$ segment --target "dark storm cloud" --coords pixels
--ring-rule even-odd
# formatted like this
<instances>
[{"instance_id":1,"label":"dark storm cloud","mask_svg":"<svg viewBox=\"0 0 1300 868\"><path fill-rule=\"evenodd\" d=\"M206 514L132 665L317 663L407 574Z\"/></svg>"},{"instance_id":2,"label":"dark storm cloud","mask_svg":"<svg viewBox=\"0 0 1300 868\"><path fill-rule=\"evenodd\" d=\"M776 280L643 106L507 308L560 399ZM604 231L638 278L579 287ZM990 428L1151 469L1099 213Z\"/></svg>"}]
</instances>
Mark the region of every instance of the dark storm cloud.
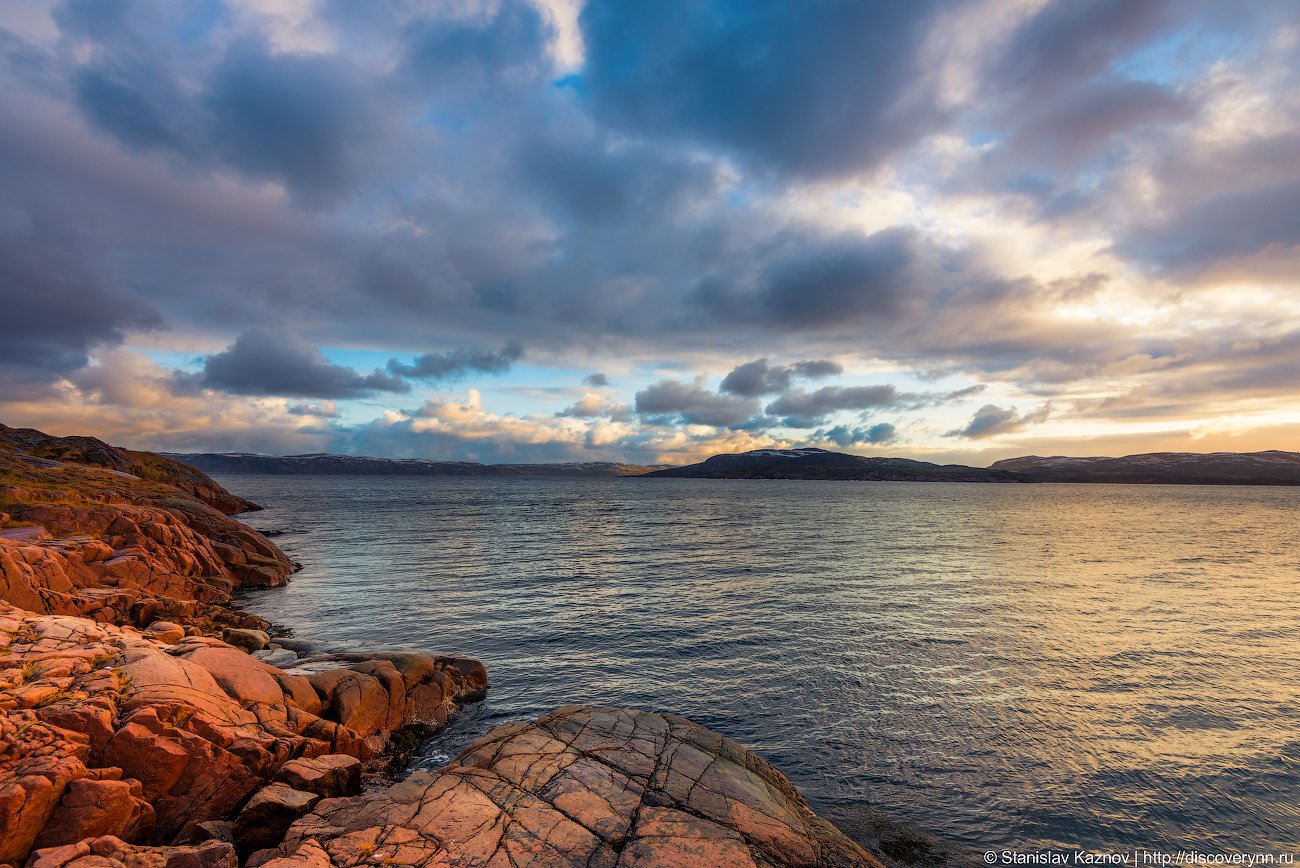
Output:
<instances>
[{"instance_id":1,"label":"dark storm cloud","mask_svg":"<svg viewBox=\"0 0 1300 868\"><path fill-rule=\"evenodd\" d=\"M202 371L195 383L202 387L241 395L302 397L328 399L356 398L380 392L406 393L411 389L401 378L380 370L365 374L329 361L319 350L292 334L257 327L242 334L223 352L205 358Z\"/></svg>"},{"instance_id":2,"label":"dark storm cloud","mask_svg":"<svg viewBox=\"0 0 1300 868\"><path fill-rule=\"evenodd\" d=\"M697 291L696 301L714 315L764 323L784 331L832 329L852 324L883 332L932 290L920 273L927 254L924 238L915 230L897 227L865 237L847 233L827 236L814 233L779 240L787 249L769 259L751 286L738 285L716 280L704 282Z\"/></svg>"},{"instance_id":3,"label":"dark storm cloud","mask_svg":"<svg viewBox=\"0 0 1300 868\"><path fill-rule=\"evenodd\" d=\"M894 406L901 398L893 385L874 385L870 386L827 386L811 392L796 390L783 395L766 406L765 413L783 418L783 424L792 427L813 427L831 413L842 410L863 410Z\"/></svg>"},{"instance_id":4,"label":"dark storm cloud","mask_svg":"<svg viewBox=\"0 0 1300 868\"><path fill-rule=\"evenodd\" d=\"M126 332L160 327L161 319L155 311L129 293L103 284L95 275L94 265L77 261L77 239L51 226L38 225L22 229L0 230L0 320L4 321L0 341L0 368L6 368L13 377L47 381L85 366L94 347L120 345Z\"/></svg>"},{"instance_id":5,"label":"dark storm cloud","mask_svg":"<svg viewBox=\"0 0 1300 868\"><path fill-rule=\"evenodd\" d=\"M1023 414L1013 408L1005 408L990 404L980 408L965 427L948 432L946 436L979 439L996 435L1018 431L1043 421L1050 417L1052 409L1050 404L1045 404L1034 410Z\"/></svg>"},{"instance_id":6,"label":"dark storm cloud","mask_svg":"<svg viewBox=\"0 0 1300 868\"><path fill-rule=\"evenodd\" d=\"M592 373L583 378L583 384L594 387L606 387L612 384L607 375L602 373Z\"/></svg>"},{"instance_id":7,"label":"dark storm cloud","mask_svg":"<svg viewBox=\"0 0 1300 868\"><path fill-rule=\"evenodd\" d=\"M180 97L173 92L160 99L158 94L146 95L145 88L170 90L165 77L159 78L161 70L149 68L141 63L114 71L103 69L82 69L74 78L76 102L91 122L131 148L183 151L191 147L183 131L178 128L178 113L163 107L168 104L175 105Z\"/></svg>"},{"instance_id":8,"label":"dark storm cloud","mask_svg":"<svg viewBox=\"0 0 1300 868\"><path fill-rule=\"evenodd\" d=\"M759 405L756 400L734 396L717 394L703 387L699 382L687 383L671 380L661 380L636 393L635 398L635 410L645 420L655 422L676 420L686 424L697 424L724 427L742 427L758 413Z\"/></svg>"},{"instance_id":9,"label":"dark storm cloud","mask_svg":"<svg viewBox=\"0 0 1300 868\"><path fill-rule=\"evenodd\" d=\"M416 358L409 364L390 359L387 368L393 375L408 378L444 382L462 379L472 373L500 374L509 371L514 362L522 358L524 351L522 345L511 341L499 351L490 351L478 349L462 349L441 353L425 354Z\"/></svg>"},{"instance_id":10,"label":"dark storm cloud","mask_svg":"<svg viewBox=\"0 0 1300 868\"><path fill-rule=\"evenodd\" d=\"M230 165L252 177L282 180L302 201L315 205L333 200L357 181L357 158L378 121L367 108L371 96L359 92L349 71L338 59L268 54L260 47L249 45L231 51L216 70L203 103L210 113L212 142L218 154Z\"/></svg>"},{"instance_id":11,"label":"dark storm cloud","mask_svg":"<svg viewBox=\"0 0 1300 868\"><path fill-rule=\"evenodd\" d=\"M844 368L836 362L825 360L806 360L787 365L770 365L765 357L738 366L726 375L720 385L720 391L746 397L754 397L788 390L795 378L821 378L842 373Z\"/></svg>"},{"instance_id":12,"label":"dark storm cloud","mask_svg":"<svg viewBox=\"0 0 1300 868\"><path fill-rule=\"evenodd\" d=\"M633 4L599 0L588 4L580 17L588 61L581 79L600 117L643 135L704 141L768 168L797 175L819 177L842 175L871 167L938 124L942 113L915 86L922 73L917 53L935 11L932 3L755 2L751 0Z\"/></svg>"},{"instance_id":13,"label":"dark storm cloud","mask_svg":"<svg viewBox=\"0 0 1300 868\"><path fill-rule=\"evenodd\" d=\"M577 136L569 129L566 138L544 137L523 140L514 159L520 184L535 192L539 201L566 223L589 224L602 228L631 219L641 221L657 219L690 201L714 195L718 183L714 166L704 162L622 142L616 143L597 135Z\"/></svg>"},{"instance_id":14,"label":"dark storm cloud","mask_svg":"<svg viewBox=\"0 0 1300 868\"><path fill-rule=\"evenodd\" d=\"M814 441L826 441L845 448L857 445L882 445L895 442L898 438L896 427L890 423L882 422L869 425L855 426L841 425L815 432L810 438Z\"/></svg>"},{"instance_id":15,"label":"dark storm cloud","mask_svg":"<svg viewBox=\"0 0 1300 868\"><path fill-rule=\"evenodd\" d=\"M242 39L217 56L206 44L184 54L158 41L168 25L185 26L178 9L159 14L156 20L140 6L125 7L111 17L94 3L65 5L58 16L65 29L97 45L90 61L72 72L70 85L76 104L90 122L133 150L166 152L194 171L228 168L251 179L283 182L298 201L316 208L336 201L363 179L363 169L384 129L378 106L388 101L386 93L365 90L364 78L341 57L276 53L258 39Z\"/></svg>"}]
</instances>

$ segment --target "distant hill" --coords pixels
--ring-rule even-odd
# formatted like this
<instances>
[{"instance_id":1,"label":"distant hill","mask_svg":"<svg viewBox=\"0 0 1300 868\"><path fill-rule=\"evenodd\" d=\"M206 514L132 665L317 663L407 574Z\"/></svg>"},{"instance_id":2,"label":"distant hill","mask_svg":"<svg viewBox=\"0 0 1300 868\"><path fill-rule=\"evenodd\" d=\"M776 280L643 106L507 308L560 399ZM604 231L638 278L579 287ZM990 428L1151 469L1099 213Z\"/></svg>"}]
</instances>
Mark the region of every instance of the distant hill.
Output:
<instances>
[{"instance_id":1,"label":"distant hill","mask_svg":"<svg viewBox=\"0 0 1300 868\"><path fill-rule=\"evenodd\" d=\"M997 461L990 468L1009 471L1038 482L1072 482L1143 484L1225 484L1248 485L1300 485L1300 453L1273 450L1253 453L1155 453L1132 455L1118 458L1104 457L1047 457L1031 456Z\"/></svg>"},{"instance_id":2,"label":"distant hill","mask_svg":"<svg viewBox=\"0 0 1300 868\"><path fill-rule=\"evenodd\" d=\"M646 475L652 477L841 480L867 480L933 482L988 482L1009 483L1026 481L1018 474L999 469L977 468L960 465L943 465L898 458L872 458L828 451L816 447L786 450L764 449L736 454L715 455L700 463L659 470Z\"/></svg>"},{"instance_id":3,"label":"distant hill","mask_svg":"<svg viewBox=\"0 0 1300 868\"><path fill-rule=\"evenodd\" d=\"M443 461L416 459L394 459L340 455L322 453L286 456L270 456L251 453L162 453L170 458L209 473L237 473L283 475L353 475L517 477L554 476L577 477L613 477L641 475L662 467L608 462L538 464L505 464L487 465L475 462Z\"/></svg>"},{"instance_id":4,"label":"distant hill","mask_svg":"<svg viewBox=\"0 0 1300 868\"><path fill-rule=\"evenodd\" d=\"M486 464L471 462L381 458L326 454L271 456L248 453L163 453L166 457L209 473L236 473L290 475L468 476L477 477L626 477L727 478L948 482L1065 482L1177 484L1300 485L1300 453L1276 451L1249 453L1157 453L1120 457L1023 457L999 461L987 468L938 464L899 458L864 457L814 448L762 449L743 453L715 455L700 463L676 467L606 462L534 464Z\"/></svg>"}]
</instances>

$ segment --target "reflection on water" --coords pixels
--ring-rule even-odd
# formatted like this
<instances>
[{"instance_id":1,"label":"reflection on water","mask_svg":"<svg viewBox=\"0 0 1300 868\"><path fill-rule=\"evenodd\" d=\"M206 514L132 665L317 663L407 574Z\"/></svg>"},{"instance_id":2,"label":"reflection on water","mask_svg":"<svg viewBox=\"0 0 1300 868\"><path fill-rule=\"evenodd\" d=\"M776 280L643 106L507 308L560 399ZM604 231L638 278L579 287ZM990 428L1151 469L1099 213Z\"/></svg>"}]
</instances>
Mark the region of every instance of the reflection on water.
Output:
<instances>
[{"instance_id":1,"label":"reflection on water","mask_svg":"<svg viewBox=\"0 0 1300 868\"><path fill-rule=\"evenodd\" d=\"M791 777L817 805L865 801L934 832L974 845L1275 849L1300 841L1300 557L1295 542L1300 489L1115 486L1003 486L769 481L377 478L225 476L223 483L269 508L245 517L255 528L287 531L275 541L306 566L289 587L256 595L253 609L325 645L399 645L468 652L486 661L493 686L489 697L428 748L423 762L434 765L492 726L577 701L679 712L757 749Z\"/></svg>"}]
</instances>

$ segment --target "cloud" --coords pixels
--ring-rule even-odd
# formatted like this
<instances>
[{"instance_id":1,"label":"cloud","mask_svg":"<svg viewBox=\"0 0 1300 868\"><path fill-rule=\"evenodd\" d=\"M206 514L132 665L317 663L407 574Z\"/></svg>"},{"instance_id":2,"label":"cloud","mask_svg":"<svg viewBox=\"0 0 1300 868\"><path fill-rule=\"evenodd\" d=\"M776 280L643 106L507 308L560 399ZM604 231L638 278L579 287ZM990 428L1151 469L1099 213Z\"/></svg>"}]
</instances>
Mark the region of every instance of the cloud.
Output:
<instances>
[{"instance_id":1,"label":"cloud","mask_svg":"<svg viewBox=\"0 0 1300 868\"><path fill-rule=\"evenodd\" d=\"M765 412L772 415L783 417L783 424L792 427L815 427L829 414L841 410L865 410L891 406L897 403L901 396L893 385L873 385L869 386L827 386L811 392L796 390L783 395L766 406Z\"/></svg>"},{"instance_id":2,"label":"cloud","mask_svg":"<svg viewBox=\"0 0 1300 868\"><path fill-rule=\"evenodd\" d=\"M898 4L825 4L814 11L778 2L721 2L704 5L676 0L644 7L602 0L586 5L580 20L588 59L581 80L601 118L637 135L704 142L766 170L816 178L843 176L875 167L889 155L937 126L942 117L931 96L915 85L924 78L918 51L937 7L929 2Z\"/></svg>"},{"instance_id":3,"label":"cloud","mask_svg":"<svg viewBox=\"0 0 1300 868\"><path fill-rule=\"evenodd\" d=\"M787 365L770 365L765 357L738 366L726 375L720 385L720 391L745 397L754 397L788 390L795 378L821 378L843 373L843 367L838 363L827 360L806 360Z\"/></svg>"},{"instance_id":4,"label":"cloud","mask_svg":"<svg viewBox=\"0 0 1300 868\"><path fill-rule=\"evenodd\" d=\"M210 117L212 146L227 164L251 176L282 181L301 200L316 207L331 201L351 188L358 178L357 157L379 126L381 116L374 113L373 97L358 90L354 77L338 59L290 54L269 54L250 44L234 48L216 69L203 102Z\"/></svg>"},{"instance_id":5,"label":"cloud","mask_svg":"<svg viewBox=\"0 0 1300 868\"><path fill-rule=\"evenodd\" d=\"M409 384L399 377L379 370L364 375L350 368L330 362L320 351L292 333L256 328L242 333L226 351L204 358L202 372L192 380L196 385L233 394L337 399L354 398L381 392L405 393L410 390Z\"/></svg>"},{"instance_id":6,"label":"cloud","mask_svg":"<svg viewBox=\"0 0 1300 868\"><path fill-rule=\"evenodd\" d=\"M3 310L4 334L0 342L0 373L40 382L85 366L94 348L121 344L128 331L157 329L163 322L157 311L129 292L104 283L95 274L95 266L78 257L77 240L49 225L37 224L9 231L0 228L0 306Z\"/></svg>"},{"instance_id":7,"label":"cloud","mask_svg":"<svg viewBox=\"0 0 1300 868\"><path fill-rule=\"evenodd\" d=\"M898 435L896 427L892 423L881 422L869 425L855 426L841 425L815 432L810 438L813 442L828 442L844 448L860 445L883 445L896 442Z\"/></svg>"},{"instance_id":8,"label":"cloud","mask_svg":"<svg viewBox=\"0 0 1300 868\"><path fill-rule=\"evenodd\" d=\"M316 404L297 404L288 406L286 412L293 416L303 416L319 418L338 418L342 415L333 401L323 401Z\"/></svg>"},{"instance_id":9,"label":"cloud","mask_svg":"<svg viewBox=\"0 0 1300 868\"><path fill-rule=\"evenodd\" d=\"M715 315L758 320L785 331L829 329L854 324L881 332L904 315L911 302L930 290L921 274L926 253L922 236L913 229L894 228L866 236L848 232L828 237L816 235L784 238L788 249L767 262L751 286L710 282L700 285L698 300Z\"/></svg>"},{"instance_id":10,"label":"cloud","mask_svg":"<svg viewBox=\"0 0 1300 868\"><path fill-rule=\"evenodd\" d=\"M1061 427L1162 421L1185 432L1223 414L1252 420L1294 405L1300 225L1291 206L1300 196L1300 73L1290 4L1070 2L794 6L733 0L640 8L626 3L521 2L355 5L330 3L102 3L80 1L25 13L0 44L0 293L11 327L0 353L0 390L7 396L118 396L127 404L95 406L119 431L162 410L134 408L131 386L102 363L125 346L164 358L220 346L210 389L205 371L171 377L172 401L201 392L223 406L222 442L256 442L255 418L223 403L240 399L268 414L267 442L360 449L341 429L402 388L515 370L511 384L572 378L575 367L617 371L624 386L588 381L610 403L600 411L576 393L511 398L495 415L560 420L603 432L573 449L652 456L773 440L761 430L785 422L829 430L836 408L794 359L839 359L851 370L931 371L988 385L1002 407L1055 402ZM958 425L929 409L972 396L899 385L891 410L908 413L909 448L956 449L941 433ZM369 373L332 362L294 336L276 339L277 362L260 371L239 337L285 323L317 345L381 354L396 367ZM460 438L402 440L391 428L392 449L479 449ZM665 413L633 413L635 385L666 378L677 387L642 389ZM758 408L787 394L807 412L767 416ZM718 387L691 377L742 360ZM501 346L528 346L527 370ZM334 400L339 420L307 415ZM646 430L614 437L609 422Z\"/></svg>"},{"instance_id":11,"label":"cloud","mask_svg":"<svg viewBox=\"0 0 1300 868\"><path fill-rule=\"evenodd\" d=\"M287 402L280 398L239 396L210 391L199 393L176 390L173 374L135 351L117 348L97 350L91 363L42 394L25 397L7 391L0 395L0 414L6 422L16 422L60 435L86 434L88 418L93 418L93 434L116 444L141 449L176 451L251 451L278 454L324 451L336 447L339 433L321 428L319 421L287 413Z\"/></svg>"},{"instance_id":12,"label":"cloud","mask_svg":"<svg viewBox=\"0 0 1300 868\"><path fill-rule=\"evenodd\" d=\"M594 387L607 387L611 385L611 382L607 375L600 373L592 373L583 378L583 384Z\"/></svg>"},{"instance_id":13,"label":"cloud","mask_svg":"<svg viewBox=\"0 0 1300 868\"><path fill-rule=\"evenodd\" d=\"M702 377L690 383L672 380L660 380L635 394L635 410L644 419L659 422L676 420L682 423L723 427L741 427L757 414L760 406L756 400L735 396L717 394L704 388Z\"/></svg>"},{"instance_id":14,"label":"cloud","mask_svg":"<svg viewBox=\"0 0 1300 868\"><path fill-rule=\"evenodd\" d=\"M586 419L609 415L615 404L603 396L591 393L586 393L575 403L557 412L557 416L563 417L582 418Z\"/></svg>"},{"instance_id":15,"label":"cloud","mask_svg":"<svg viewBox=\"0 0 1300 868\"><path fill-rule=\"evenodd\" d=\"M980 408L964 428L951 431L945 436L980 439L1022 430L1048 419L1052 414L1051 403L1043 405L1032 411L1023 414L1014 408L1005 408L990 404Z\"/></svg>"},{"instance_id":16,"label":"cloud","mask_svg":"<svg viewBox=\"0 0 1300 868\"><path fill-rule=\"evenodd\" d=\"M1241 263L1244 259L1271 251L1277 254L1284 254L1293 266L1300 255L1300 210L1295 205L1300 199L1300 177L1287 182L1209 196L1154 221L1137 223L1118 246L1121 252L1177 276L1196 277L1211 267Z\"/></svg>"},{"instance_id":17,"label":"cloud","mask_svg":"<svg viewBox=\"0 0 1300 868\"><path fill-rule=\"evenodd\" d=\"M490 351L475 349L462 349L447 352L421 355L408 365L397 360L390 360L387 366L390 373L395 376L441 382L460 380L473 373L500 374L509 371L512 365L524 355L523 347L516 342L509 342L501 351Z\"/></svg>"}]
</instances>

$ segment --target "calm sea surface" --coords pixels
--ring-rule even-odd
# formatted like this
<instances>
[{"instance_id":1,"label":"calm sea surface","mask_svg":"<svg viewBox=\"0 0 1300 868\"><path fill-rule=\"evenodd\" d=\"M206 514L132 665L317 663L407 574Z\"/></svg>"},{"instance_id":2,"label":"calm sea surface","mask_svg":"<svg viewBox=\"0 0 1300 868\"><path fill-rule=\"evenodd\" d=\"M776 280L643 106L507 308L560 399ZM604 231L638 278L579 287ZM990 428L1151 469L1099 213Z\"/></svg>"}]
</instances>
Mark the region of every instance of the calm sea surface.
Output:
<instances>
[{"instance_id":1,"label":"calm sea surface","mask_svg":"<svg viewBox=\"0 0 1300 868\"><path fill-rule=\"evenodd\" d=\"M770 759L818 806L863 802L969 846L1292 851L1300 834L1300 488L924 484L677 480L222 476L222 483L268 507L244 518L306 566L287 588L255 594L250 608L325 646L399 646L465 652L487 663L491 693L426 750L420 762L432 767L493 726L578 701L677 712L730 735Z\"/></svg>"}]
</instances>

